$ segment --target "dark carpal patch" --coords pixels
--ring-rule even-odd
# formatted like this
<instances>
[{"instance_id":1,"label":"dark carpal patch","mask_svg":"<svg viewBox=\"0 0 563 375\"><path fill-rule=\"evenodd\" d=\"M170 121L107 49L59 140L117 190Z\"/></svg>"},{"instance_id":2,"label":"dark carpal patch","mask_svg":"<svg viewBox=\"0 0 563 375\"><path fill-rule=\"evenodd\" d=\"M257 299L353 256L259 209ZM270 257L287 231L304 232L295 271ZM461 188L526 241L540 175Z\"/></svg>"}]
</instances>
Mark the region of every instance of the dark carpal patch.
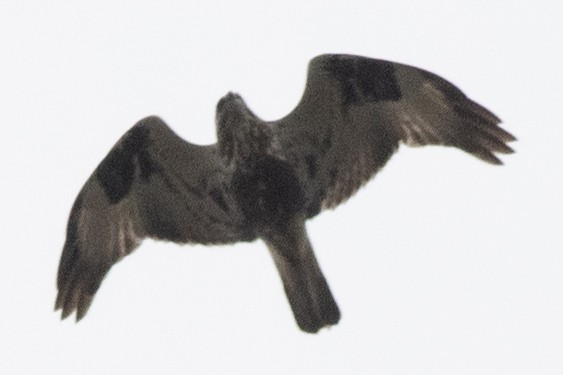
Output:
<instances>
[{"instance_id":1,"label":"dark carpal patch","mask_svg":"<svg viewBox=\"0 0 563 375\"><path fill-rule=\"evenodd\" d=\"M343 96L343 104L347 106L360 103L364 101L370 102L387 101L397 101L402 97L395 73L395 68L393 63L379 60L341 56L334 56L326 61L325 68L334 75L340 84Z\"/></svg>"},{"instance_id":2,"label":"dark carpal patch","mask_svg":"<svg viewBox=\"0 0 563 375\"><path fill-rule=\"evenodd\" d=\"M137 161L139 166L140 172L140 176L142 181L146 182L149 180L150 176L154 174L155 172L159 171L160 167L151 157L147 149L144 148L138 152L137 157Z\"/></svg>"},{"instance_id":3,"label":"dark carpal patch","mask_svg":"<svg viewBox=\"0 0 563 375\"><path fill-rule=\"evenodd\" d=\"M234 196L249 223L259 226L284 225L290 218L302 208L304 201L303 193L296 176L290 164L270 156L264 156L249 163L249 169L235 171L232 183Z\"/></svg>"},{"instance_id":4,"label":"dark carpal patch","mask_svg":"<svg viewBox=\"0 0 563 375\"><path fill-rule=\"evenodd\" d=\"M130 129L126 134L101 163L96 171L96 175L99 182L104 190L110 204L114 204L119 203L130 190L134 180L135 174L135 159L139 166L141 179L147 181L149 178L158 168L157 164L153 161L148 152L149 139L150 129L145 125L137 125Z\"/></svg>"}]
</instances>

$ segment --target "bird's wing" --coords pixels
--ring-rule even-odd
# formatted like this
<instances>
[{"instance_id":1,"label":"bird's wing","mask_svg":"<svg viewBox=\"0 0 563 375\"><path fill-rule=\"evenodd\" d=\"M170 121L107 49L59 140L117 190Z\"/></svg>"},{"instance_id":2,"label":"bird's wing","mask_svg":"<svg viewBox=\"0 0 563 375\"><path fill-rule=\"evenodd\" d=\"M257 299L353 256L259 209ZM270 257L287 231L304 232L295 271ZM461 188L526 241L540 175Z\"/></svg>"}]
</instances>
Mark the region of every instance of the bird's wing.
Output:
<instances>
[{"instance_id":1,"label":"bird's wing","mask_svg":"<svg viewBox=\"0 0 563 375\"><path fill-rule=\"evenodd\" d=\"M145 237L185 243L226 243L252 239L252 234L245 233L242 217L231 196L230 189L225 182L226 172L219 162L215 146L197 146L183 141L162 121L155 117L149 117L139 122L120 139L85 184L74 203L68 223L66 240L60 262L57 281L58 289L56 309L62 309L63 319L76 310L78 320L84 316L105 275L114 264L134 250Z\"/></svg>"},{"instance_id":2,"label":"bird's wing","mask_svg":"<svg viewBox=\"0 0 563 375\"><path fill-rule=\"evenodd\" d=\"M320 55L310 62L305 92L299 104L289 115L273 123L279 146L286 158L294 164L308 183L310 200L316 201L318 208L332 208L348 198L383 166L402 142L411 146L440 145L457 147L489 163L502 164L494 153L510 153L514 151L505 144L516 138L498 126L500 120L488 110L468 98L452 84L435 74L413 67L391 62L350 55Z\"/></svg>"}]
</instances>

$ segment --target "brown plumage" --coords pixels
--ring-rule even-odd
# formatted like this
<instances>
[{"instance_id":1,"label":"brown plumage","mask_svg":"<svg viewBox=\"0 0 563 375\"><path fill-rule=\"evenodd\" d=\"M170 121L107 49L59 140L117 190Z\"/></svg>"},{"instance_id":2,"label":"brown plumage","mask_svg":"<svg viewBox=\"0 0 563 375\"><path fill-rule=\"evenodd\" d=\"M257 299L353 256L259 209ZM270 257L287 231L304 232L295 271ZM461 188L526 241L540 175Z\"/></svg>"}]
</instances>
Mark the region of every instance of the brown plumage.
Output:
<instances>
[{"instance_id":1,"label":"brown plumage","mask_svg":"<svg viewBox=\"0 0 563 375\"><path fill-rule=\"evenodd\" d=\"M305 221L327 208L333 208L347 199L383 167L402 142L410 146L439 145L456 147L492 164L501 164L495 153L513 153L506 143L516 138L498 126L500 120L488 110L469 99L451 83L429 72L401 64L349 55L323 55L311 60L305 92L298 106L287 116L275 122L264 122L253 114L238 95L229 93L218 103L216 123L218 143L207 146L193 145L181 139L158 117L149 117L140 121L119 140L82 188L72 208L58 274L56 309L61 309L63 319L76 310L77 321L85 315L105 275L114 264L130 253L147 237L183 243L219 244L260 239L265 242L273 257L297 323L304 331L313 332L339 321L340 312L317 262L306 233Z\"/></svg>"}]
</instances>

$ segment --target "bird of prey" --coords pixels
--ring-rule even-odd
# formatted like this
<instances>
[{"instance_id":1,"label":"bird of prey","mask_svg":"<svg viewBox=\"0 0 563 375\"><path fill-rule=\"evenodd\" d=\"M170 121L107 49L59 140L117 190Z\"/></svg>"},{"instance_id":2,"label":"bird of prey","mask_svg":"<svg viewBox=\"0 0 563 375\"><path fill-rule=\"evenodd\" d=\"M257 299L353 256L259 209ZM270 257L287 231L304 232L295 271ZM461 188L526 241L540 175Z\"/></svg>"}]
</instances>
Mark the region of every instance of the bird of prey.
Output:
<instances>
[{"instance_id":1,"label":"bird of prey","mask_svg":"<svg viewBox=\"0 0 563 375\"><path fill-rule=\"evenodd\" d=\"M296 108L281 120L266 122L255 116L238 94L228 93L218 103L216 113L217 144L204 146L194 145L180 138L159 117L151 116L141 120L125 133L95 170L78 194L71 211L57 278L58 293L55 309L61 309L63 319L75 311L77 321L84 317L104 277L113 265L133 251L146 237L180 243L223 244L260 239L266 244L278 271L297 324L304 331L313 333L324 327L338 323L341 313L317 262L307 235L305 222L324 210L333 208L345 201L382 168L402 143L411 146L439 145L456 147L491 164L502 164L494 153L513 153L506 143L516 138L498 126L500 120L491 112L467 97L457 87L433 73L403 64L351 55L326 54L310 61L304 94Z\"/></svg>"}]
</instances>

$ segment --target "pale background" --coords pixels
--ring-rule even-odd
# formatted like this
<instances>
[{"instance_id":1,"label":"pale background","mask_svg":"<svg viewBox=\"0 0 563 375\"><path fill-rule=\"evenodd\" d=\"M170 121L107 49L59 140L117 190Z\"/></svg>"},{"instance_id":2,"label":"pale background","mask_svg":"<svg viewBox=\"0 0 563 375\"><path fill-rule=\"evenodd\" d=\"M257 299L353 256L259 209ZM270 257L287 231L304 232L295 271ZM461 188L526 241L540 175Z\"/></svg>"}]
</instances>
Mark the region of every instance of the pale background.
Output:
<instances>
[{"instance_id":1,"label":"pale background","mask_svg":"<svg viewBox=\"0 0 563 375\"><path fill-rule=\"evenodd\" d=\"M557 1L251 1L100 1L0 1L0 79L2 248L0 252L0 374L465 374L563 374L562 135L563 82L562 7ZM150 114L158 114L180 135L199 145L215 142L214 113L217 100L229 90L238 91L257 114L271 121L292 110L302 94L307 63L314 55L329 52L361 54L416 65L444 76L505 120L503 126L519 138L514 155L503 156L505 167L489 166L461 152L442 148L401 149L382 173L342 207L310 221L308 228L316 253L342 311L342 323L315 336L300 332L295 324L277 274L263 243L220 247L184 246L147 241L138 251L113 268L103 284L87 317L78 326L71 320L61 322L54 312L55 278L69 210L80 187L118 138L139 119Z\"/></svg>"}]
</instances>

